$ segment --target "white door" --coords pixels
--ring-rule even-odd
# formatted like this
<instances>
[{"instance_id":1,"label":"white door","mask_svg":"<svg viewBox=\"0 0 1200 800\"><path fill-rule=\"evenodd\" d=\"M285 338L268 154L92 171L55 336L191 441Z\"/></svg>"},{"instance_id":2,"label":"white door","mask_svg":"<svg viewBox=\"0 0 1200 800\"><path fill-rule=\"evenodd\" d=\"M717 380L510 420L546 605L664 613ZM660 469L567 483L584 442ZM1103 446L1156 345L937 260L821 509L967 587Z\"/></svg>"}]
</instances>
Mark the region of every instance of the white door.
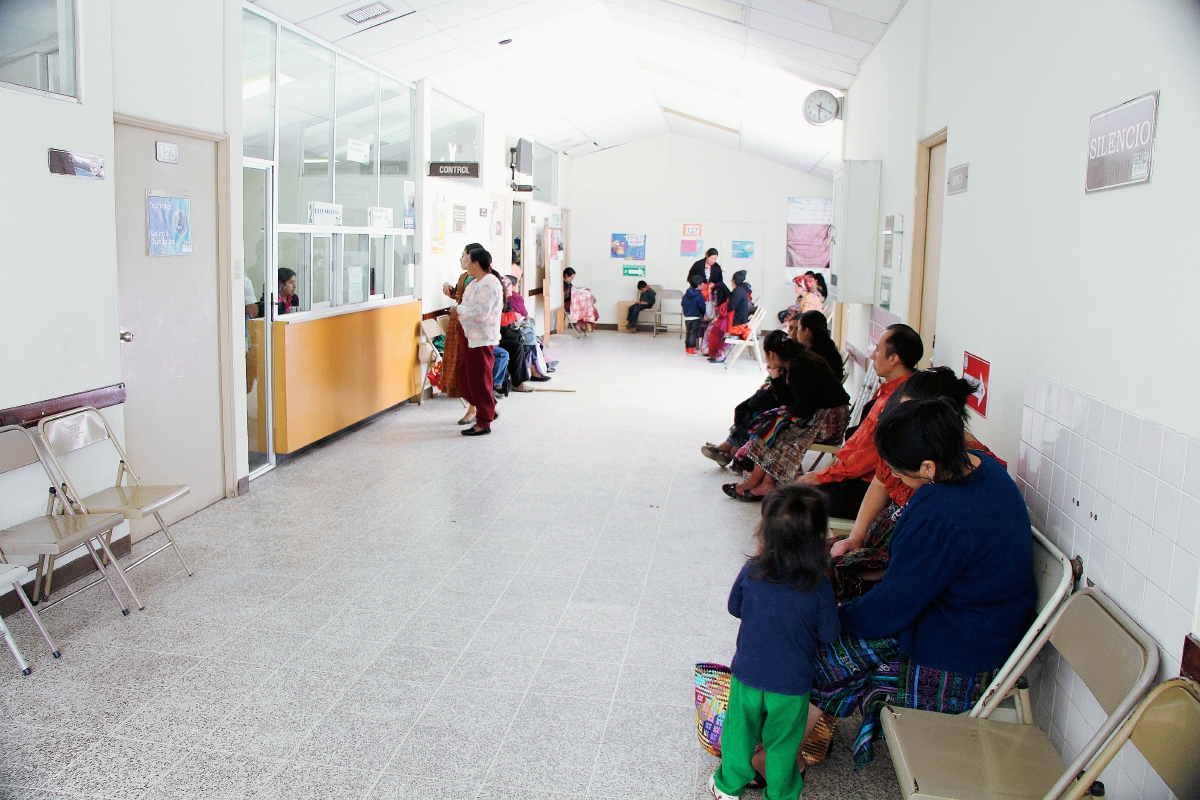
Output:
<instances>
[{"instance_id":1,"label":"white door","mask_svg":"<svg viewBox=\"0 0 1200 800\"><path fill-rule=\"evenodd\" d=\"M190 485L191 494L163 510L168 524L224 497L224 483L218 331L217 170L216 143L116 123L114 171L119 290L120 329L131 336L121 344L122 374L128 396L124 408L126 451L131 464L145 483ZM189 215L172 223L174 231L189 230L190 254L149 256L148 198L153 193L187 200ZM178 164L160 163L155 156L158 140L178 145ZM133 525L134 537L150 533L154 525ZM186 250L179 236L173 249Z\"/></svg>"},{"instance_id":2,"label":"white door","mask_svg":"<svg viewBox=\"0 0 1200 800\"><path fill-rule=\"evenodd\" d=\"M924 260L921 294L920 334L925 347L925 355L920 366L928 367L935 357L936 331L936 316L940 267L943 210L946 187L946 145L944 141L930 149Z\"/></svg>"},{"instance_id":3,"label":"white door","mask_svg":"<svg viewBox=\"0 0 1200 800\"><path fill-rule=\"evenodd\" d=\"M723 221L722 226L722 239L718 258L726 285L732 290L732 274L745 269L756 303L762 303L765 299L765 284L763 251L766 226L764 222L739 222Z\"/></svg>"}]
</instances>

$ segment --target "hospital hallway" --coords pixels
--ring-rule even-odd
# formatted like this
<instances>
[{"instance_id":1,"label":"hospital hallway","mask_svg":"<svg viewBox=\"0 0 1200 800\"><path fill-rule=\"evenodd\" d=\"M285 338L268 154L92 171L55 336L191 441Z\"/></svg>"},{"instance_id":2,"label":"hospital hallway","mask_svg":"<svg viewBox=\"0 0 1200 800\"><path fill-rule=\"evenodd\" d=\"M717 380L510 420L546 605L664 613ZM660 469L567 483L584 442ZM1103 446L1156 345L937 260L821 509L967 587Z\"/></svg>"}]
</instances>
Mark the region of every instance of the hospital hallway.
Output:
<instances>
[{"instance_id":1,"label":"hospital hallway","mask_svg":"<svg viewBox=\"0 0 1200 800\"><path fill-rule=\"evenodd\" d=\"M147 608L122 617L102 584L41 614L64 653L59 662L30 646L34 680L7 669L0 678L0 798L496 798L702 798L717 762L697 742L692 673L698 661L730 662L738 626L725 607L729 589L749 549L759 507L733 501L719 490L731 474L700 455L700 444L723 438L735 404L757 389L762 375L748 355L729 369L685 354L678 336L600 332L582 339L555 335L547 354L560 362L546 390L502 399L492 436L472 439L458 435L459 401L440 396L399 408L255 480L249 494L207 507L172 527L196 574L189 579L169 552L129 573ZM804 798L890 798L901 796L883 741L874 762L855 775L849 748L859 719L841 720L829 759L808 771ZM36 638L27 614L9 619L18 640Z\"/></svg>"}]
</instances>

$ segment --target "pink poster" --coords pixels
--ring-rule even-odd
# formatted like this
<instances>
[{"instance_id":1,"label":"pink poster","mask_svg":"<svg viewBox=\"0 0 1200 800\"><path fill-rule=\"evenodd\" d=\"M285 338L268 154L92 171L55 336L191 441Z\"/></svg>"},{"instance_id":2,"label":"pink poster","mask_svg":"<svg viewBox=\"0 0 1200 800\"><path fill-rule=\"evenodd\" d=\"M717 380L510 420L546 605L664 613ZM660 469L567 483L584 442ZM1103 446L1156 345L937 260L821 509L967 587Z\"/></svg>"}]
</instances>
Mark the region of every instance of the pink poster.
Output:
<instances>
[{"instance_id":1,"label":"pink poster","mask_svg":"<svg viewBox=\"0 0 1200 800\"><path fill-rule=\"evenodd\" d=\"M830 262L830 228L832 224L833 208L831 198L788 198L787 245L785 267L797 269L826 269Z\"/></svg>"}]
</instances>

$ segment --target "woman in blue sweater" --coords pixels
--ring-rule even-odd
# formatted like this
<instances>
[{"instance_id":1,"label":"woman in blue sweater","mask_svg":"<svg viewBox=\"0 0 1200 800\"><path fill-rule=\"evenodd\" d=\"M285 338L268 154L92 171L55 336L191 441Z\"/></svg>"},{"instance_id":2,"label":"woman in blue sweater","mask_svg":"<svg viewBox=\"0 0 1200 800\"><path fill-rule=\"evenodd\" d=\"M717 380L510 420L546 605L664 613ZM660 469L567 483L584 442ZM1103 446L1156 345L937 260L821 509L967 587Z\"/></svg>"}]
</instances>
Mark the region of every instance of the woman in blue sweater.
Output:
<instances>
[{"instance_id":1,"label":"woman in blue sweater","mask_svg":"<svg viewBox=\"0 0 1200 800\"><path fill-rule=\"evenodd\" d=\"M856 769L872 760L871 742L879 729L879 714L884 704L959 714L971 708L1011 653L1032 621L1036 594L1032 568L1032 534L1027 509L1015 483L995 460L966 449L962 416L948 399L905 402L885 411L877 425L874 442L881 457L905 483L916 490L897 523L892 537L890 563L881 583L857 601L840 607L843 636L818 651L812 699L816 706L841 718L861 709L864 721L854 745Z\"/></svg>"}]
</instances>

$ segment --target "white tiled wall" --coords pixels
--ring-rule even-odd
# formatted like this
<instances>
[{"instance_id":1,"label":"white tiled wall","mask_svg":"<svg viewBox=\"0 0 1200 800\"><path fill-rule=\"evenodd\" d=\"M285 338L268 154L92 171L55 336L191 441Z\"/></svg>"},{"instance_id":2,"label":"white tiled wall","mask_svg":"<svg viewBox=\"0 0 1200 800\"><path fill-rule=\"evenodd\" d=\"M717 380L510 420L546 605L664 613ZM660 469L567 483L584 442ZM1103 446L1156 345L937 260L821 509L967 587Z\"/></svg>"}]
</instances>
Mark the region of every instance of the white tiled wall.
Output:
<instances>
[{"instance_id":1,"label":"white tiled wall","mask_svg":"<svg viewBox=\"0 0 1200 800\"><path fill-rule=\"evenodd\" d=\"M1160 644L1160 679L1178 675L1184 636L1195 629L1200 581L1200 442L1142 419L1038 375L1030 374L1026 383L1017 479L1035 524L1070 557L1082 557L1085 577L1114 600ZM1065 663L1051 652L1045 660L1043 678L1035 688L1035 716L1067 761L1074 757L1106 717L1098 704ZM1129 744L1104 776L1108 796L1120 799L1170 797L1166 787L1133 746Z\"/></svg>"}]
</instances>

